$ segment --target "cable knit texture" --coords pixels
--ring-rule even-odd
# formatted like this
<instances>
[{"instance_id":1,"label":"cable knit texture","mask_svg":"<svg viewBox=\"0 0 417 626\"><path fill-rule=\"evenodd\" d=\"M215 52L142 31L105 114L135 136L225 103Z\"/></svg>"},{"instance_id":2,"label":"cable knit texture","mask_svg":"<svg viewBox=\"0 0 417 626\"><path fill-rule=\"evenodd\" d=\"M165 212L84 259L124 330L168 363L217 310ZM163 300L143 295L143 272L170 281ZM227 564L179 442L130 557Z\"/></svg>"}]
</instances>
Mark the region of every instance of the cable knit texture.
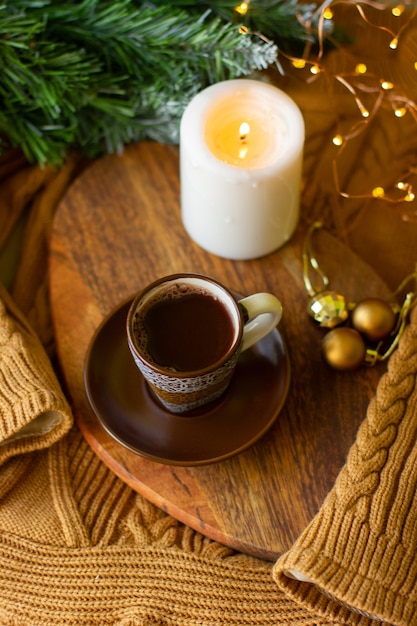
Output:
<instances>
[{"instance_id":1,"label":"cable knit texture","mask_svg":"<svg viewBox=\"0 0 417 626\"><path fill-rule=\"evenodd\" d=\"M279 560L274 569L274 577L281 590L307 606L313 607L323 615L336 615L342 624L369 624L373 618L397 624L417 624L417 562L416 557L417 535L417 448L416 444L417 430L417 309L413 309L411 323L406 329L398 349L391 358L387 372L380 381L376 396L370 403L366 417L359 431L346 463L320 511L290 551ZM300 573L312 582L300 582L287 575Z\"/></svg>"},{"instance_id":2,"label":"cable knit texture","mask_svg":"<svg viewBox=\"0 0 417 626\"><path fill-rule=\"evenodd\" d=\"M44 438L44 450L34 451L32 438L22 438L12 457L5 453L0 474L0 624L26 626L70 624L90 625L111 624L119 626L281 624L307 625L344 624L369 625L383 621L403 625L416 624L415 601L417 588L415 483L416 429L417 310L380 384L343 470L321 510L291 550L274 565L235 552L187 528L143 499L110 472L92 452L75 426L52 445ZM26 341L30 331L16 330L17 322L2 303L1 332L5 348L1 360L2 434L4 441L38 416L40 410L55 410L68 425L67 405L39 343ZM290 570L304 574L315 584L296 581L286 574Z\"/></svg>"},{"instance_id":3,"label":"cable knit texture","mask_svg":"<svg viewBox=\"0 0 417 626\"><path fill-rule=\"evenodd\" d=\"M47 236L56 204L80 165L73 158L57 173L26 165L17 154L16 161L0 161L1 192L0 197L0 247L27 205L32 201L22 260L11 288L13 299L0 289L0 626L269 626L276 624L296 626L371 625L417 626L417 503L416 499L417 353L417 310L413 310L411 320L382 379L342 471L322 507L293 547L273 565L235 552L186 527L133 492L98 459L81 436L47 354L53 357L53 334L47 298Z\"/></svg>"},{"instance_id":4,"label":"cable knit texture","mask_svg":"<svg viewBox=\"0 0 417 626\"><path fill-rule=\"evenodd\" d=\"M62 393L49 360L36 336L3 290L3 300L0 299L0 463L18 453L37 449L48 446L62 437L69 429L72 423L71 411ZM5 297L9 304L9 311L6 310Z\"/></svg>"}]
</instances>

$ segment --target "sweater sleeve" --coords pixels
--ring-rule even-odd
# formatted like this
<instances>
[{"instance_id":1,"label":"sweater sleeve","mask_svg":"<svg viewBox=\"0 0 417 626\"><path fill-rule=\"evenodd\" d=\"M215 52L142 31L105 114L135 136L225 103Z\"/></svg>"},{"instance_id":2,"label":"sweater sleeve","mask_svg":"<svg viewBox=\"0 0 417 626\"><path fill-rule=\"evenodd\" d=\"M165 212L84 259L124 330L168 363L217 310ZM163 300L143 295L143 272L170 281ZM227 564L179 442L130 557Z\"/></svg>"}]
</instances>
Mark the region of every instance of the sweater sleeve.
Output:
<instances>
[{"instance_id":1,"label":"sweater sleeve","mask_svg":"<svg viewBox=\"0 0 417 626\"><path fill-rule=\"evenodd\" d=\"M0 286L0 465L10 457L49 446L58 440L70 429L73 420L70 408L65 398L48 357L39 340L4 288Z\"/></svg>"},{"instance_id":2,"label":"sweater sleeve","mask_svg":"<svg viewBox=\"0 0 417 626\"><path fill-rule=\"evenodd\" d=\"M289 551L278 560L274 567L274 578L280 589L299 603L341 624L366 626L381 623L409 626L417 624L417 410L417 309L413 308L410 320L396 350L390 358L387 371L383 376L343 468L317 515Z\"/></svg>"}]
</instances>

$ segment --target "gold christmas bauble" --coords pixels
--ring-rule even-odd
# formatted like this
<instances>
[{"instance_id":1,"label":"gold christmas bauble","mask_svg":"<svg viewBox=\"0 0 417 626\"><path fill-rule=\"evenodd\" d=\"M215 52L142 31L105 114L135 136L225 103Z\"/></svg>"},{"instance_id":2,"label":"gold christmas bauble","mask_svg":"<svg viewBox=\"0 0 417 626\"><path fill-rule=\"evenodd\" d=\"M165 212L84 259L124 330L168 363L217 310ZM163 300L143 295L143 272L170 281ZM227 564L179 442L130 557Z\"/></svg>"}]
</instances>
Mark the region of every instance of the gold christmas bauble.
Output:
<instances>
[{"instance_id":1,"label":"gold christmas bauble","mask_svg":"<svg viewBox=\"0 0 417 626\"><path fill-rule=\"evenodd\" d=\"M386 338L393 329L396 322L396 316L391 306L386 302L379 298L368 298L358 303L354 309L351 316L352 324L356 330L360 332L367 340L376 342Z\"/></svg>"},{"instance_id":2,"label":"gold christmas bauble","mask_svg":"<svg viewBox=\"0 0 417 626\"><path fill-rule=\"evenodd\" d=\"M330 366L338 370L351 370L357 368L364 360L366 352L366 346L359 332L354 329L347 327L339 327L328 332L324 337L322 341L322 353L325 360Z\"/></svg>"},{"instance_id":3,"label":"gold christmas bauble","mask_svg":"<svg viewBox=\"0 0 417 626\"><path fill-rule=\"evenodd\" d=\"M326 291L318 293L312 297L308 307L308 313L321 327L333 328L344 322L348 317L348 310L346 301L344 296L334 291Z\"/></svg>"}]
</instances>

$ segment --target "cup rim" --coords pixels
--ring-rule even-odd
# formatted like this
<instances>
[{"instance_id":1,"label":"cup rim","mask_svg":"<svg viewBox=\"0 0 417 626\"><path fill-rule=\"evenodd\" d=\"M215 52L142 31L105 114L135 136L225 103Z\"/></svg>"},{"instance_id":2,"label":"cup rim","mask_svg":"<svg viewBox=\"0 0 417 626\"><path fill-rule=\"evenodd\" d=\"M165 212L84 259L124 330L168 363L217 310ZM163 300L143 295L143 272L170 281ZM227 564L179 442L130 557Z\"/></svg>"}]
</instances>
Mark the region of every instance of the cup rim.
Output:
<instances>
[{"instance_id":1,"label":"cup rim","mask_svg":"<svg viewBox=\"0 0 417 626\"><path fill-rule=\"evenodd\" d=\"M160 277L134 294L133 299L129 308L126 320L127 341L130 349L137 358L147 367L158 373L169 377L182 378L188 378L202 376L220 368L232 358L240 348L242 341L244 321L243 312L231 290L215 279L203 274L188 272L181 272ZM141 353L134 340L133 325L134 315L139 303L145 295L163 283L175 282L182 279L198 279L210 283L214 285L228 296L233 307L240 322L237 334L232 344L228 350L220 359L201 369L188 371L178 371L167 368L149 360Z\"/></svg>"}]
</instances>

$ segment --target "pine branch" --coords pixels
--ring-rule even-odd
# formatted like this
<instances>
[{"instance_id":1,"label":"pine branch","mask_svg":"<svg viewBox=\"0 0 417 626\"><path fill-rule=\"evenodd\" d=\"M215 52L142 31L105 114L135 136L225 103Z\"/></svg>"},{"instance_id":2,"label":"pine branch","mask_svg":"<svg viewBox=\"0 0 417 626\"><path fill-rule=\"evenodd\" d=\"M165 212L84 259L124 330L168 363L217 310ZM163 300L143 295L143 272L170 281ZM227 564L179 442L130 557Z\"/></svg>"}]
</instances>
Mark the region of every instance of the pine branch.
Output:
<instances>
[{"instance_id":1,"label":"pine branch","mask_svg":"<svg viewBox=\"0 0 417 626\"><path fill-rule=\"evenodd\" d=\"M239 2L235 0L215 0L196 3L192 0L171 0L170 4L179 7L186 8L189 12L200 11L204 7L212 11L227 22L242 23L255 32L260 32L264 36L274 41L281 49L288 48L293 44L308 41L314 41L312 33L303 25L312 21L313 30L317 23L317 2L308 3L296 0L250 0L248 12L240 16L235 10ZM164 0L153 0L156 5L164 5ZM331 28L330 21L327 28Z\"/></svg>"},{"instance_id":2,"label":"pine branch","mask_svg":"<svg viewBox=\"0 0 417 626\"><path fill-rule=\"evenodd\" d=\"M206 8L195 2L189 12L185 7L186 3L152 4L135 0L15 0L0 7L0 64L3 69L0 75L0 132L5 133L12 144L20 146L27 157L40 163L61 164L69 147L76 146L90 157L105 152L119 151L129 142L147 138L165 142L177 142L179 122L184 108L193 95L209 84L231 78L248 75L257 69L263 69L275 61L278 47L255 36L240 35L236 25L222 16L220 2Z\"/></svg>"}]
</instances>

